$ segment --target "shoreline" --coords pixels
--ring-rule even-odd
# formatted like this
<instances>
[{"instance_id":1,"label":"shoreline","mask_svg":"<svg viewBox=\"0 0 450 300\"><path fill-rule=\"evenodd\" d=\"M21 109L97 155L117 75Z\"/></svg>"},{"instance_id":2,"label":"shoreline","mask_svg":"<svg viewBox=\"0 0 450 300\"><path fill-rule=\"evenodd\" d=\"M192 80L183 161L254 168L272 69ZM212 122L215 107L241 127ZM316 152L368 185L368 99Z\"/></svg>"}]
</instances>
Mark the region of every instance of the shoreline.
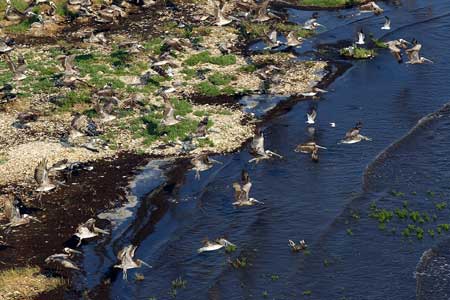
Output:
<instances>
[{"instance_id":1,"label":"shoreline","mask_svg":"<svg viewBox=\"0 0 450 300\"><path fill-rule=\"evenodd\" d=\"M61 188L46 194L38 201L30 179L31 172L27 173L28 180L17 180L0 184L0 193L10 193L22 196L27 207L37 209L35 215L42 223L31 223L14 229L14 234L5 235L3 241L11 247L0 251L0 261L5 261L0 266L0 270L24 266L39 266L44 273L48 271L44 264L44 259L49 255L60 252L65 242L73 233L77 225L98 214L126 203L125 192L131 178L137 174L138 169L154 158L170 158L177 157L182 159L185 163L194 153L181 156L175 152L169 153L163 151L157 152L141 153L135 150L127 148L112 151L103 156L78 160L94 167L92 171L82 171L78 174L66 180ZM243 132L238 137L231 146L204 148L199 152L211 155L230 153L239 151L248 146L254 127L249 121L257 121L239 110L239 104L236 100L240 98L242 94L237 93L229 96L208 96L193 94L189 97L194 111L202 111L209 106L214 110L222 109L231 111L234 118L229 117L232 121L223 122L224 128L233 124L230 132L236 132L236 128L242 128ZM328 62L325 67L321 67L323 71L327 70L326 74L317 82L304 91L308 91L314 87L325 88L349 68L351 64ZM299 96L289 96L288 100L279 103L258 121L260 126L288 110L299 101L309 99ZM71 274L60 273L60 277L67 278L68 284L40 296L35 299L45 299L63 296L67 288L70 288ZM242 59L247 56L247 47L249 40L245 40L244 47L232 53ZM272 54L277 60L280 56L281 65L289 61L289 55L283 54ZM106 222L102 222L98 225L103 228L109 226ZM214 127L219 124L215 118ZM228 114L222 116L227 119ZM257 56L252 53L248 56ZM333 73L332 68L337 68ZM294 65L304 64L300 62ZM219 134L224 135L222 130ZM266 64L263 57L262 62ZM55 237L55 227L57 232ZM187 165L184 170L188 169Z\"/></svg>"}]
</instances>

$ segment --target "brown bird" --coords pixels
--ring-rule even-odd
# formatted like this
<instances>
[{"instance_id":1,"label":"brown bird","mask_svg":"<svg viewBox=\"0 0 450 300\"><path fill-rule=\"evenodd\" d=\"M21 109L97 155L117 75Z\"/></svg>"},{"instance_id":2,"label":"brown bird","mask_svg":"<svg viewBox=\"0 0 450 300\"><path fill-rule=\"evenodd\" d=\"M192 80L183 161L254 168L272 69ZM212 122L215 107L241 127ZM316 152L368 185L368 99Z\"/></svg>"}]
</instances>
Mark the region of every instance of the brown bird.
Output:
<instances>
[{"instance_id":1,"label":"brown bird","mask_svg":"<svg viewBox=\"0 0 450 300\"><path fill-rule=\"evenodd\" d=\"M163 92L161 95L162 95L164 102L164 109L163 118L161 121L162 124L166 126L171 126L176 124L180 122L175 118L175 110L169 98L166 93Z\"/></svg>"},{"instance_id":2,"label":"brown bird","mask_svg":"<svg viewBox=\"0 0 450 300\"><path fill-rule=\"evenodd\" d=\"M39 163L37 167L35 168L34 177L35 181L38 183L39 187L35 190L39 192L44 192L52 190L57 187L50 181L49 176L49 169L47 165L47 158L43 158Z\"/></svg>"},{"instance_id":3,"label":"brown bird","mask_svg":"<svg viewBox=\"0 0 450 300\"><path fill-rule=\"evenodd\" d=\"M271 18L268 14L267 8L270 1L271 0L264 0L262 1L256 5L256 16L255 21L262 22L264 22L270 20Z\"/></svg>"},{"instance_id":4,"label":"brown bird","mask_svg":"<svg viewBox=\"0 0 450 300\"><path fill-rule=\"evenodd\" d=\"M151 268L151 266L145 262L139 259L134 259L135 252L137 248L137 246L129 245L125 247L118 253L117 257L120 262L120 264L114 265L114 268L119 268L123 270L123 279L127 281L127 270L130 269L139 268L143 265L147 266L147 267Z\"/></svg>"},{"instance_id":5,"label":"brown bird","mask_svg":"<svg viewBox=\"0 0 450 300\"><path fill-rule=\"evenodd\" d=\"M207 132L209 119L208 116L205 116L199 123L196 131L194 135L194 137L201 138L206 138L207 136Z\"/></svg>"}]
</instances>

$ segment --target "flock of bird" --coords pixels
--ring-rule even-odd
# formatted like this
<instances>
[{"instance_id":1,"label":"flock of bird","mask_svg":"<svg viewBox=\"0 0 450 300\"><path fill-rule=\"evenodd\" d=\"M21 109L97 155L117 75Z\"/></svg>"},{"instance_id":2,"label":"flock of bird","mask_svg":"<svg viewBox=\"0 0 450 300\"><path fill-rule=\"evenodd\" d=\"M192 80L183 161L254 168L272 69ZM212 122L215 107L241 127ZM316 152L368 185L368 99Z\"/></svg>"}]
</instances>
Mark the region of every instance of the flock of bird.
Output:
<instances>
[{"instance_id":1,"label":"flock of bird","mask_svg":"<svg viewBox=\"0 0 450 300\"><path fill-rule=\"evenodd\" d=\"M94 106L101 124L107 123L115 119L112 110L121 103L111 85L106 85L101 89L93 89ZM36 192L43 193L55 189L58 183L52 181L48 175L52 172L86 167L81 165L62 163L49 167L47 159L43 159L35 169L34 176L37 185ZM420 56L421 45L415 38L411 43L401 39L386 42L387 47L398 61L402 62L402 49L406 53L409 59L408 63L415 64L432 61ZM86 115L76 113L70 125L67 143L71 143L81 137L93 137L99 134L99 125ZM252 184L248 171L242 170L240 182L233 182L234 196L233 205L237 207L265 204L249 196ZM4 58L17 81L26 79L26 65L23 57L19 56L16 64L9 55L14 49L14 40L8 38L0 42L0 55ZM79 84L90 86L80 75L74 63L75 54L59 56L64 70L60 82L64 86L72 86ZM308 130L311 134L311 140L296 147L295 152L311 154L311 159L315 162L319 162L319 149L327 149L313 140L315 131L314 126L318 112L313 108L307 115ZM21 212L21 203L12 197L5 204L5 211L10 222L2 227L10 228L26 224L32 221L41 222L36 218ZM123 270L123 278L127 280L127 270L140 267L144 265L150 267L146 262L134 258L137 246L127 245L116 255L119 263L113 266ZM284 157L264 148L264 132L257 126L250 148L254 156L248 163L258 163L263 160ZM83 240L109 234L109 231L97 227L93 218L79 225L73 235L79 241L74 248L80 247ZM177 124L183 118L175 115L175 110L170 99L170 94L174 92L175 87L161 89L159 95L163 98L164 112L161 122L165 127ZM61 253L53 254L45 259L46 263L61 266L69 269L80 270L72 258L82 252L66 246ZM272 30L265 39L268 48L275 48L280 46L297 47L304 41L293 32L288 32L285 42L279 41L277 30ZM255 12L254 21L263 22L279 17L268 9L269 0L264 0L258 3L238 3ZM240 19L226 15L225 2L216 0L209 0L213 8L217 26L225 26ZM196 179L200 179L200 173L209 169L220 162L210 158L205 154L199 154L191 160ZM361 134L362 123L358 122L354 127L347 131L341 143L352 144L371 139ZM212 241L206 240L197 253L213 251L228 247L235 247L235 245L222 237ZM152 62L153 69L170 76L170 62L164 54ZM35 16L32 8L20 13L11 6L10 0L7 0L7 18L13 19ZM190 138L205 138L208 134L208 117L204 117ZM318 14L314 13L303 25L303 29L314 30L324 25L318 24ZM79 10L89 13L90 0L69 0L70 5L79 6ZM289 239L289 245L293 251L301 251L308 247L303 239L298 244ZM360 8L379 14L384 11L375 3L370 2ZM183 40L173 39L166 41L170 48L185 47ZM56 7L53 2L46 0L34 0L29 7L47 3L54 11ZM360 30L355 44L360 46L365 44L365 33ZM305 96L314 96L325 91L315 87L312 92L303 94ZM385 17L385 22L381 30L390 30L391 24L389 17ZM83 147L95 151L97 146L90 141ZM125 45L139 52L139 46L135 43ZM90 38L103 39L101 35L94 35ZM169 65L169 71L160 67ZM333 128L335 123L330 123ZM412 48L406 48L411 44Z\"/></svg>"}]
</instances>

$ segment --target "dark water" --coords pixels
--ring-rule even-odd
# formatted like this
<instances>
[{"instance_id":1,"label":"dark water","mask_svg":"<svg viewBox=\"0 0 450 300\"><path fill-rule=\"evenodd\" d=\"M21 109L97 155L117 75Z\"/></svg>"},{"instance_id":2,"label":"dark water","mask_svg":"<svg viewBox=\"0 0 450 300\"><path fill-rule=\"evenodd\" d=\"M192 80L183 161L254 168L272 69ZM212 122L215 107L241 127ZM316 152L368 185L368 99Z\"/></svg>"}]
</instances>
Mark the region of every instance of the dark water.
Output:
<instances>
[{"instance_id":1,"label":"dark water","mask_svg":"<svg viewBox=\"0 0 450 300\"><path fill-rule=\"evenodd\" d=\"M450 1L402 1L399 5L383 3L385 14L391 16L393 31L381 32L384 17L365 14L350 17L357 11L321 12L321 22L328 28L300 50L299 54L322 44L351 39L360 28L386 40L400 38L408 39L417 38L423 45L423 56L433 59L434 65L398 65L388 51L382 50L374 60L354 62L354 66L327 88L329 92L319 99L299 103L288 113L269 122L265 129L266 147L284 156L283 160L265 161L256 166L247 163L251 157L246 150L230 155L214 157L224 163L201 174L201 180L196 182L192 170L161 190L154 190L164 179L151 165L136 182L132 191L138 198L138 204L128 209L134 214L118 225L110 240L84 245L86 277L79 281L93 290L109 275L117 252L131 242L139 246L135 255L154 267L130 271L128 282L122 280L120 272L113 277L109 289L111 299L170 299L171 280L181 277L188 282L186 288L177 290L177 299L262 299L266 293L270 299L449 299L450 253L447 233L430 238L426 231L448 221L450 210L437 211L435 204L448 200L450 181L449 155L450 115L447 109L440 110L450 99L450 50ZM383 231L378 228L378 222L368 216L371 204L388 209L400 208L407 199L409 209L436 214L436 219L422 225L425 230L424 239L402 237L401 231L413 221L392 220ZM318 110L317 142L329 149L321 152L320 163L314 165L309 156L293 152L296 145L309 139L305 127L306 113L312 105ZM239 179L242 168L248 169L253 182L252 196L266 204L237 210L231 205L233 197L231 183ZM239 247L231 256L221 251L199 255L196 251L205 237L214 238L225 236ZM341 145L337 142L360 119L364 124L363 133L374 140L352 145ZM287 244L288 239L306 239L310 253L292 253ZM244 255L250 264L245 268L234 269L226 261ZM291 11L293 20L303 22L311 12ZM137 282L133 279L136 272L143 274L145 280ZM423 252L431 248L433 252L421 259ZM404 196L391 194L393 190L404 192ZM412 130L420 119L428 115L421 124ZM329 122L336 122L336 128L329 127Z\"/></svg>"}]
</instances>

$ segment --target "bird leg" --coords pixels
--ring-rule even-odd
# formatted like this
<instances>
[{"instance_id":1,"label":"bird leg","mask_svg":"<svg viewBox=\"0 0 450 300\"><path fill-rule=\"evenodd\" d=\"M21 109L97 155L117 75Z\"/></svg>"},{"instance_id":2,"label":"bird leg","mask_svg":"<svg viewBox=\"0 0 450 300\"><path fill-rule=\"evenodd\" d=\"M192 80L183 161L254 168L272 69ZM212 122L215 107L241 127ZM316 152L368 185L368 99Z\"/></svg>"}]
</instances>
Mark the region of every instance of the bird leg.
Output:
<instances>
[{"instance_id":1,"label":"bird leg","mask_svg":"<svg viewBox=\"0 0 450 300\"><path fill-rule=\"evenodd\" d=\"M196 171L195 178L196 180L200 180L200 173L198 169Z\"/></svg>"},{"instance_id":2,"label":"bird leg","mask_svg":"<svg viewBox=\"0 0 450 300\"><path fill-rule=\"evenodd\" d=\"M275 156L281 159L284 157L272 151L268 150L264 151L270 156Z\"/></svg>"}]
</instances>

